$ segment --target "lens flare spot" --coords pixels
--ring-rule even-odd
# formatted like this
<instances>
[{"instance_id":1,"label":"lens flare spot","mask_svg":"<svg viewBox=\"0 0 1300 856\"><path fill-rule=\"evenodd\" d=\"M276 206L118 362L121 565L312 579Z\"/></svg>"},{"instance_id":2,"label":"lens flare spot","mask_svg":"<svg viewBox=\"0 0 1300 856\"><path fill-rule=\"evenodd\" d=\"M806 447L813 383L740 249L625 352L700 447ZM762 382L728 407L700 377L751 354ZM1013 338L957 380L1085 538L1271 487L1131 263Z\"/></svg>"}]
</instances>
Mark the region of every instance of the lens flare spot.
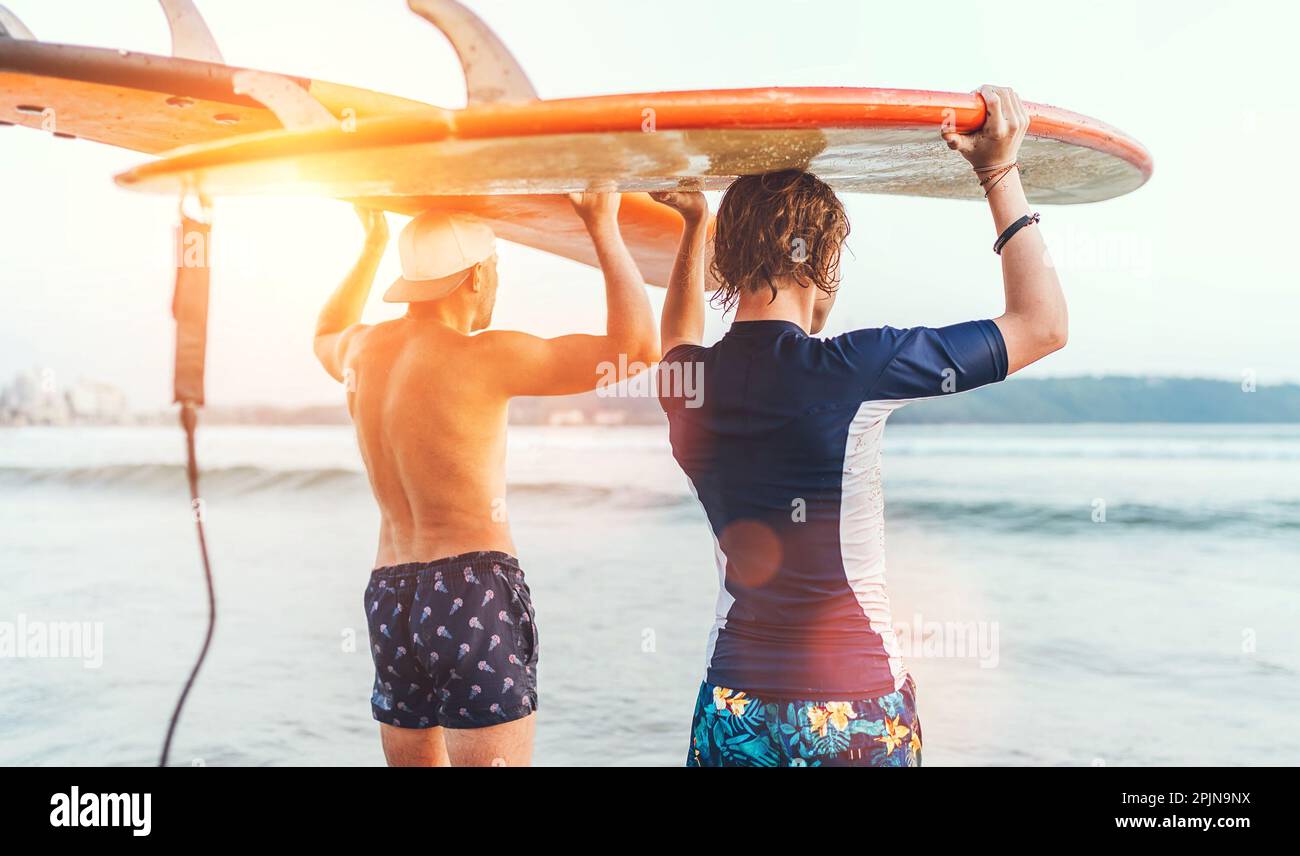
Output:
<instances>
[{"instance_id":1,"label":"lens flare spot","mask_svg":"<svg viewBox=\"0 0 1300 856\"><path fill-rule=\"evenodd\" d=\"M757 520L743 519L734 522L725 527L719 538L720 545L727 558L727 578L750 588L761 587L769 583L779 570L783 556L783 550L780 540L772 528Z\"/></svg>"}]
</instances>

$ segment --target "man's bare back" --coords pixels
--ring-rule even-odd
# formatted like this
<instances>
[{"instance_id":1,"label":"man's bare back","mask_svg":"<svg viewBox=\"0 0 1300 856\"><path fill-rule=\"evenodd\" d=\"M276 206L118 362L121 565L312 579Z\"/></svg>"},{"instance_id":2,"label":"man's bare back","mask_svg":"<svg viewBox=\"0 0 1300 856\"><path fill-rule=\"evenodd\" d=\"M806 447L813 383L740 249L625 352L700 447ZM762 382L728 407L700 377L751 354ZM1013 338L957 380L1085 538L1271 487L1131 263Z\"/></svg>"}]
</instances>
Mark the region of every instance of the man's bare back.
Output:
<instances>
[{"instance_id":1,"label":"man's bare back","mask_svg":"<svg viewBox=\"0 0 1300 856\"><path fill-rule=\"evenodd\" d=\"M371 486L382 515L376 567L421 561L483 549L516 553L506 517L505 452L508 397L490 382L492 374L476 363L473 338L434 321L408 317L370 327L358 335L350 350L348 365L348 405Z\"/></svg>"}]
</instances>

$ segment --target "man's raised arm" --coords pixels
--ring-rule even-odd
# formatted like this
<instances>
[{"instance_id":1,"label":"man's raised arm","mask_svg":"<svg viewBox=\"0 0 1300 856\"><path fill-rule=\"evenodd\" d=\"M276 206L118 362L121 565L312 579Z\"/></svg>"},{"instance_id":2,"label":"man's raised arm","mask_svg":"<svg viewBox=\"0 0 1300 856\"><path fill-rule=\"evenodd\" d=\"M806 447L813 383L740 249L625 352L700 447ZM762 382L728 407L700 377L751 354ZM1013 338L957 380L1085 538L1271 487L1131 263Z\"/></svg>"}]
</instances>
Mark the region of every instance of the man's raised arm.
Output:
<instances>
[{"instance_id":1,"label":"man's raised arm","mask_svg":"<svg viewBox=\"0 0 1300 856\"><path fill-rule=\"evenodd\" d=\"M623 242L617 220L620 197L614 193L571 194L572 205L583 220L592 239L605 280L607 311L605 335L569 335L546 339L514 331L487 331L474 338L483 366L493 373L507 395L566 395L591 390L603 381L615 381L638 372L659 359L659 345L652 311L639 270Z\"/></svg>"},{"instance_id":2,"label":"man's raised arm","mask_svg":"<svg viewBox=\"0 0 1300 856\"><path fill-rule=\"evenodd\" d=\"M1005 297L1005 313L994 320L1006 341L1008 375L1063 347L1067 341L1068 317L1066 302L1055 270L1050 262L1040 230L1031 223L1016 230L1001 249ZM984 187L1000 239L1016 223L1031 214L1016 164L1020 146L1031 119L1019 96L1011 88L984 86L979 91L987 107L985 124L973 134L945 133L943 137L950 147L962 154L971 164Z\"/></svg>"},{"instance_id":3,"label":"man's raised arm","mask_svg":"<svg viewBox=\"0 0 1300 856\"><path fill-rule=\"evenodd\" d=\"M359 322L388 239L388 228L383 212L357 207L356 211L365 229L366 237L362 253L349 273L327 301L318 318L314 341L314 351L322 366L336 381L344 382L343 370L348 343L360 328Z\"/></svg>"},{"instance_id":4,"label":"man's raised arm","mask_svg":"<svg viewBox=\"0 0 1300 856\"><path fill-rule=\"evenodd\" d=\"M660 324L661 343L664 354L681 344L702 344L705 316L705 275L704 262L708 221L708 206L704 193L678 191L651 194L654 199L674 209L684 218L684 228L675 262L671 273Z\"/></svg>"}]
</instances>

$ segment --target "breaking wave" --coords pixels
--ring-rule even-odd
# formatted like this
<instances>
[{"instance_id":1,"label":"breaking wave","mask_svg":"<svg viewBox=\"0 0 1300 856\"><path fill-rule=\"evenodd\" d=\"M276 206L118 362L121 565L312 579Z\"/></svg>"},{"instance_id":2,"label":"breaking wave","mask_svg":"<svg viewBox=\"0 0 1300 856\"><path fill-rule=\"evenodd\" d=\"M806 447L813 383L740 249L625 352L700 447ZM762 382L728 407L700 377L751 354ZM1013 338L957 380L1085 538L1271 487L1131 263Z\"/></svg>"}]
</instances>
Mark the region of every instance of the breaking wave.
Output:
<instances>
[{"instance_id":1,"label":"breaking wave","mask_svg":"<svg viewBox=\"0 0 1300 856\"><path fill-rule=\"evenodd\" d=\"M1245 502L1188 502L1180 504L1114 503L1107 508L1104 523L1093 522L1093 508L1089 503L1032 502L981 497L931 499L910 494L886 496L886 516L891 525L958 527L1031 534L1084 534L1122 529L1129 530L1269 532L1289 536L1300 532L1300 499L1264 499ZM185 470L181 464L149 464L59 468L0 467L0 487L16 489L47 487L77 490L138 491L152 493L185 493ZM537 503L577 509L593 507L647 513L670 511L703 515L695 499L686 491L657 490L632 484L602 485L577 481L510 482L510 497L514 503ZM357 491L368 494L367 479L361 470L341 468L277 469L242 465L203 469L202 480L204 493L308 495L317 492Z\"/></svg>"}]
</instances>

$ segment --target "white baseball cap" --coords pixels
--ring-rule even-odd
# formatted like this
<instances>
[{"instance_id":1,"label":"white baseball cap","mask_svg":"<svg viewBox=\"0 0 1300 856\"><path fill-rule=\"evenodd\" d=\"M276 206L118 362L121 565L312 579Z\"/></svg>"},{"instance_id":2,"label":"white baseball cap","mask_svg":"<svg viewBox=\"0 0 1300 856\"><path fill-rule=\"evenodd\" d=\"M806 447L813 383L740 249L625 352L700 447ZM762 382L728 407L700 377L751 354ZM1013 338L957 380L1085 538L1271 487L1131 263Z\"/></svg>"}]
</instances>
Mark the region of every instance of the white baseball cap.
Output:
<instances>
[{"instance_id":1,"label":"white baseball cap","mask_svg":"<svg viewBox=\"0 0 1300 856\"><path fill-rule=\"evenodd\" d=\"M410 221L400 232L398 243L402 274L384 294L384 302L418 302L438 299L451 293L468 279L474 266L495 255L495 237L490 227L472 215L434 210L425 212Z\"/></svg>"}]
</instances>

